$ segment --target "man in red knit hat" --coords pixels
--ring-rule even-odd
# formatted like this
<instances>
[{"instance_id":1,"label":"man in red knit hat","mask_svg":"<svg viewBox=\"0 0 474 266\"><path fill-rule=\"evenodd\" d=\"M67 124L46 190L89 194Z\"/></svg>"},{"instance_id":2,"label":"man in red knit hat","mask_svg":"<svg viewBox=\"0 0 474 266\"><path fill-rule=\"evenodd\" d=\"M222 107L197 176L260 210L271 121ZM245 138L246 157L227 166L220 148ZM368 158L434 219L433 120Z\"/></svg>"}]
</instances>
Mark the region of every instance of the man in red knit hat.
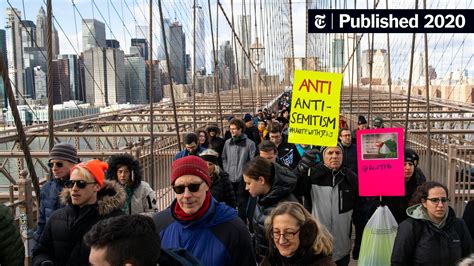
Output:
<instances>
[{"instance_id":1,"label":"man in red knit hat","mask_svg":"<svg viewBox=\"0 0 474 266\"><path fill-rule=\"evenodd\" d=\"M75 165L72 169L70 175L70 179L66 181L65 188L61 193L60 197L65 207L59 209L52 213L50 218L47 223L43 233L33 254L33 258L32 265L89 265L88 260L90 249L84 245L82 238L89 229L99 221L106 218L123 214L121 210L125 201L125 193L122 187L116 182L104 180L104 171L108 169L107 163L97 160L91 160L86 162Z\"/></svg>"},{"instance_id":2,"label":"man in red knit hat","mask_svg":"<svg viewBox=\"0 0 474 266\"><path fill-rule=\"evenodd\" d=\"M171 184L176 196L170 207L154 216L154 220L162 240L161 244L163 248L185 248L204 265L256 265L250 235L242 220L238 218L236 210L223 203L219 203L212 197L209 189L211 180L208 171L207 163L202 159L196 156L188 156L172 162Z\"/></svg>"}]
</instances>

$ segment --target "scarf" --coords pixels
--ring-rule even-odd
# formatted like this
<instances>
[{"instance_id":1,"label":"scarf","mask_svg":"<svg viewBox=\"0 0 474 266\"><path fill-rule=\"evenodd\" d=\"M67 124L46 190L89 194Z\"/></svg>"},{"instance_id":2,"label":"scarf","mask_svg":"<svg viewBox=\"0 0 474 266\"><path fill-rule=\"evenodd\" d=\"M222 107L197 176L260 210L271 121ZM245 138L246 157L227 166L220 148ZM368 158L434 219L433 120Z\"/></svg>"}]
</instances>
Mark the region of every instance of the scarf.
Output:
<instances>
[{"instance_id":1,"label":"scarf","mask_svg":"<svg viewBox=\"0 0 474 266\"><path fill-rule=\"evenodd\" d=\"M199 210L196 213L192 214L188 214L184 212L177 201L174 207L173 211L176 217L180 220L186 221L190 221L197 220L204 216L207 211L209 208L211 200L211 196L210 191L207 191L205 200L204 200L203 204Z\"/></svg>"}]
</instances>

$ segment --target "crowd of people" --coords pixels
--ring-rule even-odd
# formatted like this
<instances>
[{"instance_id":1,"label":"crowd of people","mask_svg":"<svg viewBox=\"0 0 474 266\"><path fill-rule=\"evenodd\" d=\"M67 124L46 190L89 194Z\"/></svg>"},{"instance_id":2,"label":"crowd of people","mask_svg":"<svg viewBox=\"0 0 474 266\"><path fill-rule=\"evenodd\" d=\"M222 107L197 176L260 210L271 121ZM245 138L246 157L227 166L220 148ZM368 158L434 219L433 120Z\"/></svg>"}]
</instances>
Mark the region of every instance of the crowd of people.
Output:
<instances>
[{"instance_id":1,"label":"crowd of people","mask_svg":"<svg viewBox=\"0 0 474 266\"><path fill-rule=\"evenodd\" d=\"M147 182L142 180L142 169L137 159L127 154L111 156L108 161L92 160L80 162L75 146L67 143L58 143L51 149L48 165L53 176L41 188L38 225L36 229L32 265L175 265L349 265L351 258L358 259L364 227L378 206L387 205L399 225L392 255L392 265L455 265L470 255L473 249L474 201L469 202L462 220L457 218L449 204L448 189L443 185L426 179L418 165L420 158L414 149L405 149L404 160L405 196L376 198L359 196L356 131L369 128L365 116L359 116L357 128L352 132L341 118L338 145L331 147L288 143L288 135L290 94L285 94L278 103L279 115L266 109L239 117L229 117L224 133L217 125L211 124L185 136L183 141L185 148L177 153L171 168L170 184L176 197L167 209L158 210L156 194ZM12 227L12 218L7 208L0 208L0 255L0 265L21 265L24 255L17 228ZM383 119L377 116L372 123L372 128L384 128ZM4 245L3 236L8 236L8 245ZM355 242L350 238L355 227Z\"/></svg>"}]
</instances>

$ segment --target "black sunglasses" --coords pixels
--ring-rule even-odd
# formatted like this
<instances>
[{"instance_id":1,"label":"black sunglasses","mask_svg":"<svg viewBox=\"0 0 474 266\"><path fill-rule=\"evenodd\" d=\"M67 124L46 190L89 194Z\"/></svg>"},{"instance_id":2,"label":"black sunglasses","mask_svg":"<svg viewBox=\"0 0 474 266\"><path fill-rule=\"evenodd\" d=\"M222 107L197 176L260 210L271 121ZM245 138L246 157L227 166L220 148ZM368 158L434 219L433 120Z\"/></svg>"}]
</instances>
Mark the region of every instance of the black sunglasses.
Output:
<instances>
[{"instance_id":1,"label":"black sunglasses","mask_svg":"<svg viewBox=\"0 0 474 266\"><path fill-rule=\"evenodd\" d=\"M98 182L89 182L82 180L68 180L65 182L65 186L68 188L73 188L75 184L79 189L83 189L89 184L95 184Z\"/></svg>"},{"instance_id":2,"label":"black sunglasses","mask_svg":"<svg viewBox=\"0 0 474 266\"><path fill-rule=\"evenodd\" d=\"M48 164L47 164L49 168L53 168L55 164L58 168L64 167L62 166L64 165L63 162L48 162Z\"/></svg>"},{"instance_id":3,"label":"black sunglasses","mask_svg":"<svg viewBox=\"0 0 474 266\"><path fill-rule=\"evenodd\" d=\"M182 185L174 186L173 187L174 192L177 194L181 194L185 192L185 190L186 186L190 192L196 192L198 191L200 187L203 182L197 184Z\"/></svg>"}]
</instances>

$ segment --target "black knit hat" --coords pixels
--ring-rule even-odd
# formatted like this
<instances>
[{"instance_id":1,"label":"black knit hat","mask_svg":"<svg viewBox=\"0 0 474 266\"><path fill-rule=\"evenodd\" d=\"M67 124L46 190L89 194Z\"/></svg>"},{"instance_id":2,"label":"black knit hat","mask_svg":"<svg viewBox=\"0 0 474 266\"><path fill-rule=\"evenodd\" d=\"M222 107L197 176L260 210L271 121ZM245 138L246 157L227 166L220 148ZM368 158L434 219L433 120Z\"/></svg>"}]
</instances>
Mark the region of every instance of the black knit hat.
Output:
<instances>
[{"instance_id":1,"label":"black knit hat","mask_svg":"<svg viewBox=\"0 0 474 266\"><path fill-rule=\"evenodd\" d=\"M74 163L78 163L77 150L74 146L68 143L59 143L54 146L50 152L49 159L49 161L54 160L59 160L68 161Z\"/></svg>"},{"instance_id":2,"label":"black knit hat","mask_svg":"<svg viewBox=\"0 0 474 266\"><path fill-rule=\"evenodd\" d=\"M419 161L419 157L417 153L413 149L407 148L406 148L404 152L404 161L407 162L411 162L413 163L416 168L417 166Z\"/></svg>"},{"instance_id":3,"label":"black knit hat","mask_svg":"<svg viewBox=\"0 0 474 266\"><path fill-rule=\"evenodd\" d=\"M365 124L367 124L367 121L365 117L361 115L358 117L358 125Z\"/></svg>"}]
</instances>

